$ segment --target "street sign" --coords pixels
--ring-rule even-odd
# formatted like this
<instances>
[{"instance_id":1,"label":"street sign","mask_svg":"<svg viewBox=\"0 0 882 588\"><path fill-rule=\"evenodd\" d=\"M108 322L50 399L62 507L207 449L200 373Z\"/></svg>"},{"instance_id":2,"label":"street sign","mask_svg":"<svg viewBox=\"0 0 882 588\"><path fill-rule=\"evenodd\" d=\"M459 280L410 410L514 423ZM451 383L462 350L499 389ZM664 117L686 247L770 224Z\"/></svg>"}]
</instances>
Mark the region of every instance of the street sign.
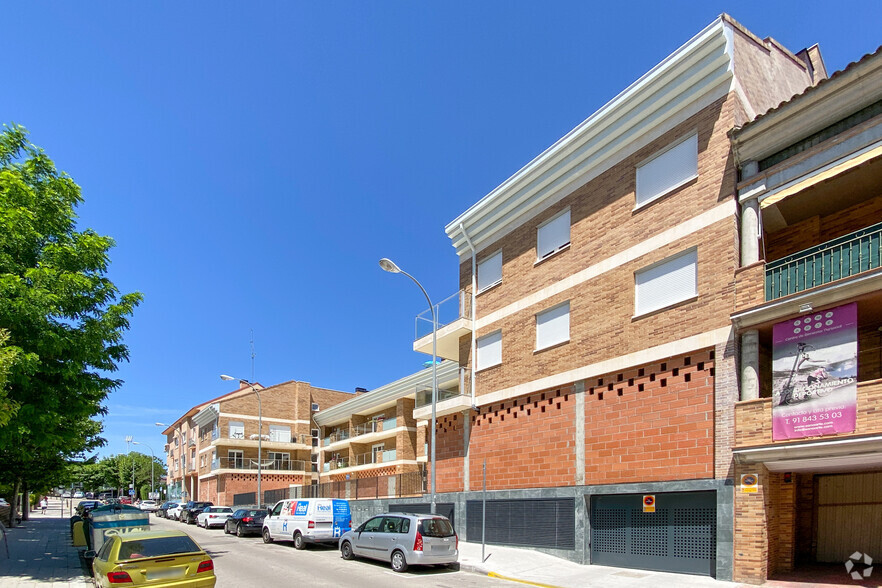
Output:
<instances>
[{"instance_id":1,"label":"street sign","mask_svg":"<svg viewBox=\"0 0 882 588\"><path fill-rule=\"evenodd\" d=\"M744 493L754 493L754 494L758 492L758 476L755 474L741 474L741 492Z\"/></svg>"},{"instance_id":2,"label":"street sign","mask_svg":"<svg viewBox=\"0 0 882 588\"><path fill-rule=\"evenodd\" d=\"M132 497L135 495L135 490L133 489L129 489L128 494L131 498Z\"/></svg>"},{"instance_id":3,"label":"street sign","mask_svg":"<svg viewBox=\"0 0 882 588\"><path fill-rule=\"evenodd\" d=\"M643 512L648 513L655 513L655 495L643 495Z\"/></svg>"}]
</instances>

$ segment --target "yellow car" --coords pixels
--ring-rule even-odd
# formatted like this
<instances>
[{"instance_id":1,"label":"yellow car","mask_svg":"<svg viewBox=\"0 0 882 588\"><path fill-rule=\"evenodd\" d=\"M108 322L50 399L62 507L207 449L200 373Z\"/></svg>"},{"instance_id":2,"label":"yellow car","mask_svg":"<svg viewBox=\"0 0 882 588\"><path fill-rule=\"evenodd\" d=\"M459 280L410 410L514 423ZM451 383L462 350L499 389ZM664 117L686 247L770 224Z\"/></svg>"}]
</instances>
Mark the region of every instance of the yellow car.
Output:
<instances>
[{"instance_id":1,"label":"yellow car","mask_svg":"<svg viewBox=\"0 0 882 588\"><path fill-rule=\"evenodd\" d=\"M205 588L215 587L216 580L212 558L184 531L142 531L119 534L108 532L105 541L98 552L88 550L84 556L93 559L92 567L95 585L99 587L136 586L148 586L152 588L180 587Z\"/></svg>"}]
</instances>

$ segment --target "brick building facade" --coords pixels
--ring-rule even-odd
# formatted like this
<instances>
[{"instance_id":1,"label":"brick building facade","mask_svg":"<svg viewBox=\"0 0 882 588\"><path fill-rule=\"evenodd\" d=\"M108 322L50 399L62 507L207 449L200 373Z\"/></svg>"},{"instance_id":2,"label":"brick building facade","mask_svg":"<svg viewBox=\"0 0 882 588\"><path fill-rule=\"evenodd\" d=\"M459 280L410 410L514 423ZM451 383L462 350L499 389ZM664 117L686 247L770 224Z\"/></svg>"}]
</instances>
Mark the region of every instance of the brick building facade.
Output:
<instances>
[{"instance_id":1,"label":"brick building facade","mask_svg":"<svg viewBox=\"0 0 882 588\"><path fill-rule=\"evenodd\" d=\"M318 429L312 418L316 412L352 398L354 394L314 387L304 382L291 381L265 388L256 383L253 387L243 382L236 391L194 407L164 431L168 438L169 496L183 500L203 500L225 505L257 504L258 459L260 463L262 503L266 502L265 493L318 483ZM260 442L261 455L258 457L258 435L262 435ZM260 421L263 430L257 430Z\"/></svg>"},{"instance_id":2,"label":"brick building facade","mask_svg":"<svg viewBox=\"0 0 882 588\"><path fill-rule=\"evenodd\" d=\"M467 535L475 530L477 501L469 501L481 487L484 468L495 525L487 529L489 542L526 545L580 562L687 571L731 579L733 571L732 446L735 439L734 405L739 397L737 374L738 347L730 317L737 296L734 277L739 265L737 170L728 133L818 82L825 74L816 48L793 54L771 39L760 40L725 14L447 226L446 231L460 257L461 316L438 329L439 354L465 369L461 395L439 401L436 450L438 499L463 502ZM534 530L527 539L511 535L513 520ZM428 335L414 342L414 349L427 351ZM415 408L416 419L428 419L429 407ZM647 495L657 502L652 512L641 505Z\"/></svg>"},{"instance_id":3,"label":"brick building facade","mask_svg":"<svg viewBox=\"0 0 882 588\"><path fill-rule=\"evenodd\" d=\"M882 554L882 265L882 52L875 52L733 133L733 146L742 168L738 191L741 223L741 257L735 283L738 293L733 318L740 344L741 396L735 407L735 580L756 583L807 565L822 570L825 563L845 578L841 565L855 553ZM853 332L830 343L827 328L839 327L828 317L850 306L854 313ZM794 343L777 335L783 327L798 340L793 361ZM753 476L755 491L745 491L741 476ZM816 330L820 324L823 331L807 334L806 326ZM800 420L791 430L786 419ZM852 410L853 422L843 417Z\"/></svg>"}]
</instances>

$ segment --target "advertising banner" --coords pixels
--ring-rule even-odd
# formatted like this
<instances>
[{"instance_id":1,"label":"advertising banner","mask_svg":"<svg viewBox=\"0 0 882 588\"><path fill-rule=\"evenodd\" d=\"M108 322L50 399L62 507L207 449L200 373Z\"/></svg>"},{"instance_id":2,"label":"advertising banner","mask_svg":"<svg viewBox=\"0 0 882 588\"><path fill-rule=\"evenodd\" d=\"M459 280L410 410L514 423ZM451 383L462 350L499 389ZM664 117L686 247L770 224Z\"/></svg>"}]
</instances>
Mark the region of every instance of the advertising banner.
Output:
<instances>
[{"instance_id":1,"label":"advertising banner","mask_svg":"<svg viewBox=\"0 0 882 588\"><path fill-rule=\"evenodd\" d=\"M855 428L857 395L857 303L852 303L840 307L807 314L775 325L773 329L773 410L773 440L781 440L853 432Z\"/></svg>"}]
</instances>

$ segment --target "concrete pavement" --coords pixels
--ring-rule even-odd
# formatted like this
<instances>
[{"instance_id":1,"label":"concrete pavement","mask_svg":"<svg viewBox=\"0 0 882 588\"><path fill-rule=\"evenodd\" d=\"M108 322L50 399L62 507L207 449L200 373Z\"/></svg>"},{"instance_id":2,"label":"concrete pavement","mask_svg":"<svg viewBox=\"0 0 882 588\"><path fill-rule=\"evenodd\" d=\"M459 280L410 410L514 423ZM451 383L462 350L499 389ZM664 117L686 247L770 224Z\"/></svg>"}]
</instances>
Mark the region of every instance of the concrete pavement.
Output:
<instances>
[{"instance_id":1,"label":"concrete pavement","mask_svg":"<svg viewBox=\"0 0 882 588\"><path fill-rule=\"evenodd\" d=\"M479 573L523 584L551 588L627 588L698 587L735 588L736 584L716 580L708 577L591 565L582 565L533 550L487 545L484 550L486 560L482 561L482 544L459 541L461 570Z\"/></svg>"},{"instance_id":2,"label":"concrete pavement","mask_svg":"<svg viewBox=\"0 0 882 588\"><path fill-rule=\"evenodd\" d=\"M69 519L70 514L67 503L62 517L61 499L51 499L45 516L38 510L30 512L30 520L22 521L21 526L6 530L5 541L0 537L0 585L4 588L33 588L38 587L70 588L92 586L91 581L82 565L80 553L83 549L72 546Z\"/></svg>"}]
</instances>

